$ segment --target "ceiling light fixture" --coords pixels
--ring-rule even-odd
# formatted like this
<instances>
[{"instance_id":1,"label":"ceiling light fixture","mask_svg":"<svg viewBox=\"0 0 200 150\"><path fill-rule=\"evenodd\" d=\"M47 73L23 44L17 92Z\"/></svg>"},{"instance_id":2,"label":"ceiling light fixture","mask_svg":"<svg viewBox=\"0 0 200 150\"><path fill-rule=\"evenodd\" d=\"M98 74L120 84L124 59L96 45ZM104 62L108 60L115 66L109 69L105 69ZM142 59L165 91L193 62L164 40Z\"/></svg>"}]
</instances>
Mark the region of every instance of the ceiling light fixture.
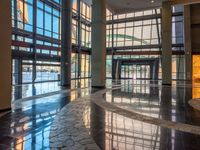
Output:
<instances>
[{"instance_id":1,"label":"ceiling light fixture","mask_svg":"<svg viewBox=\"0 0 200 150\"><path fill-rule=\"evenodd\" d=\"M154 3L156 1L152 0L151 1L151 3Z\"/></svg>"}]
</instances>

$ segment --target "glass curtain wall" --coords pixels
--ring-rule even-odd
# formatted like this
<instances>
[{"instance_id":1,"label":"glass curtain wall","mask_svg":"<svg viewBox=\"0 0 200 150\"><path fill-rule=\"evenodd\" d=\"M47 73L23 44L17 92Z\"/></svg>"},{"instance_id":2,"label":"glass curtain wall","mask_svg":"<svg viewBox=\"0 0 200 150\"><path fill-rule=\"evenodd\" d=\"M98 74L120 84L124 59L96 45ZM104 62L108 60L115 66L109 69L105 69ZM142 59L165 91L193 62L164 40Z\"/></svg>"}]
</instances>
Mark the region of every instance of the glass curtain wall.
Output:
<instances>
[{"instance_id":1,"label":"glass curtain wall","mask_svg":"<svg viewBox=\"0 0 200 150\"><path fill-rule=\"evenodd\" d=\"M154 9L150 10L140 11L135 12L117 15L112 16L111 12L107 11L107 43L108 53L106 66L107 70L107 78L111 78L112 70L112 59L149 59L147 58L155 59L159 58L160 61L159 66L159 79L163 78L162 77L161 60L162 62L161 53L162 49L161 48L161 9ZM183 6L177 6L172 9L173 13L172 22L172 52L177 51L179 52L184 50L183 39ZM148 78L149 76L148 74L144 77L140 75L141 72L145 72L149 70L149 65L143 66L123 66L121 72L122 78ZM173 68L172 73L173 79L184 79L184 67L183 69L184 62L184 58L182 54L173 55L172 60Z\"/></svg>"},{"instance_id":2,"label":"glass curtain wall","mask_svg":"<svg viewBox=\"0 0 200 150\"><path fill-rule=\"evenodd\" d=\"M51 81L56 81L60 80L60 66L61 30L61 0L50 0L46 1L42 0L12 0L12 25L13 29L12 40L12 50L14 51L13 62L13 84L19 84L20 76L22 76L21 84L24 83ZM162 72L161 69L161 59L160 55L161 47L161 13L160 9L151 9L153 10L140 11L118 15L114 15L107 9L107 58L106 73L108 78L112 78L112 59L135 59L158 58L160 59L159 79L161 79ZM73 50L72 49L71 73L72 79L83 78L87 78L91 77L91 59L90 55L91 43L91 6L82 1L77 0L73 0L72 38ZM172 29L172 51L184 51L183 38L183 8L178 6L173 8ZM173 69L173 79L184 79L184 70L182 66L184 62L184 58L183 55L175 54L172 59ZM136 66L132 66L128 69L124 68L125 71L121 74L130 74L136 71L133 70L148 70L148 66L142 66L142 69L134 69ZM130 77L137 77L137 73L136 75L130 75ZM20 60L20 63L16 63L16 60ZM18 70L14 68L20 68Z\"/></svg>"},{"instance_id":3,"label":"glass curtain wall","mask_svg":"<svg viewBox=\"0 0 200 150\"><path fill-rule=\"evenodd\" d=\"M12 24L13 30L12 41L13 39L12 49L15 55L13 57L17 59L22 59L21 67L21 71L18 71L18 76L22 76L21 83L12 82L14 84L19 84L36 82L51 81L55 81L59 80L60 71L59 67L60 63L57 58L60 56L60 16L61 18L60 9L60 0L53 0L48 2L40 0L12 0ZM13 66L13 70L15 69ZM53 65L56 64L56 66Z\"/></svg>"},{"instance_id":4,"label":"glass curtain wall","mask_svg":"<svg viewBox=\"0 0 200 150\"><path fill-rule=\"evenodd\" d=\"M73 50L72 57L71 67L72 75L72 79L77 79L90 78L91 76L91 69L90 65L91 59L90 53L91 43L91 6L90 6L84 2L77 0L73 0L73 10L72 29L72 42L75 46Z\"/></svg>"},{"instance_id":5,"label":"glass curtain wall","mask_svg":"<svg viewBox=\"0 0 200 150\"><path fill-rule=\"evenodd\" d=\"M46 1L42 0L12 0L12 25L13 29L12 40L12 49L14 52L13 61L13 84L18 84L38 82L53 81L60 81L60 59L61 51L60 53L61 45L61 0L50 0ZM80 4L80 18L79 20L77 6L77 1L75 0L73 2L72 39L73 46L72 55L72 78L86 78L90 77L90 53L89 49L91 46L91 7L85 3L81 1ZM16 64L14 60L19 60L22 62ZM15 82L19 80L20 76L22 76L21 82ZM20 68L19 64L21 65L21 71L14 68ZM83 67L78 67L79 64L83 64ZM80 21L80 29L78 29L78 24ZM78 38L78 31L80 34L80 38ZM79 42L79 40L81 44L79 49ZM79 71L81 75L77 76ZM85 51L81 51L83 47Z\"/></svg>"}]
</instances>

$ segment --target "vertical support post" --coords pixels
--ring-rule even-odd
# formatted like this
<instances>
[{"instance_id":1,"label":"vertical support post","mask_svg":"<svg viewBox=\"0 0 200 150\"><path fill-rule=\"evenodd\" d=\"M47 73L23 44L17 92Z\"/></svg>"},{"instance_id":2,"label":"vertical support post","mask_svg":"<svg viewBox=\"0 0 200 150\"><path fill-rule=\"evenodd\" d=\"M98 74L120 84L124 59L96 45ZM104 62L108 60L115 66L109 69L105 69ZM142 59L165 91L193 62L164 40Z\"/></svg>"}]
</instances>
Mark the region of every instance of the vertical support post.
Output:
<instances>
[{"instance_id":1,"label":"vertical support post","mask_svg":"<svg viewBox=\"0 0 200 150\"><path fill-rule=\"evenodd\" d=\"M169 2L163 2L162 5L162 84L171 85L172 75L172 17L171 6Z\"/></svg>"},{"instance_id":2,"label":"vertical support post","mask_svg":"<svg viewBox=\"0 0 200 150\"><path fill-rule=\"evenodd\" d=\"M184 66L185 62L183 57L182 56L182 55L181 55L177 57L176 60L176 67L177 65L176 69L177 73L177 78L176 76L177 80L184 80L184 75L185 69L184 68L185 64Z\"/></svg>"},{"instance_id":3,"label":"vertical support post","mask_svg":"<svg viewBox=\"0 0 200 150\"><path fill-rule=\"evenodd\" d=\"M191 36L191 18L190 9L190 5L185 5L184 8L184 36L185 52L185 79L190 82L192 81L192 53Z\"/></svg>"},{"instance_id":4,"label":"vertical support post","mask_svg":"<svg viewBox=\"0 0 200 150\"><path fill-rule=\"evenodd\" d=\"M20 58L21 59L17 59L13 60L15 61L15 67L13 68L15 71L14 70L15 74L15 79L14 83L18 85L22 84L22 59Z\"/></svg>"},{"instance_id":5,"label":"vertical support post","mask_svg":"<svg viewBox=\"0 0 200 150\"><path fill-rule=\"evenodd\" d=\"M184 78L185 74L184 73L185 71L184 58L182 58L182 55L177 56L179 55L177 55L176 60L176 67L177 65L176 70L176 79L178 80L182 80L186 78ZM175 24L174 26L175 30L175 34L178 35L183 35L183 26L182 28L179 24ZM181 7L174 7L174 11L176 12L180 12L181 11ZM183 42L182 39L178 38L175 39L176 43L181 43ZM175 21L178 21L179 18L175 18Z\"/></svg>"},{"instance_id":6,"label":"vertical support post","mask_svg":"<svg viewBox=\"0 0 200 150\"><path fill-rule=\"evenodd\" d=\"M13 11L14 15L14 27L17 28L17 12L18 14L17 7L17 0L14 0L14 5L13 3L14 7L14 13ZM14 37L16 38L16 36ZM16 40L17 39L15 39L15 40Z\"/></svg>"},{"instance_id":7,"label":"vertical support post","mask_svg":"<svg viewBox=\"0 0 200 150\"><path fill-rule=\"evenodd\" d=\"M155 69L154 70L154 80L158 80L159 76L159 59L155 61L154 64Z\"/></svg>"},{"instance_id":8,"label":"vertical support post","mask_svg":"<svg viewBox=\"0 0 200 150\"><path fill-rule=\"evenodd\" d=\"M105 87L106 79L106 0L93 0L92 9L92 87L98 87L100 88Z\"/></svg>"},{"instance_id":9,"label":"vertical support post","mask_svg":"<svg viewBox=\"0 0 200 150\"><path fill-rule=\"evenodd\" d=\"M114 52L115 54L114 45L114 15L112 12L112 33L111 31L112 35L112 41L111 39L112 44L111 42L112 50L112 56L111 60L112 58L112 79L115 80L115 74L114 76L113 72L115 72L115 70L113 70L114 69L113 65L117 66L113 63L115 62L114 59ZM106 58L107 60L107 55ZM110 37L110 36L109 35L109 37Z\"/></svg>"},{"instance_id":10,"label":"vertical support post","mask_svg":"<svg viewBox=\"0 0 200 150\"><path fill-rule=\"evenodd\" d=\"M33 47L33 52L34 56L33 63L32 68L33 66L32 73L32 82L33 84L36 80L37 76L36 61L37 62L36 45L36 33L37 21L37 17L36 19L37 15L37 10L36 12L37 8L37 0L34 0L33 3L33 11L34 9L33 14L33 45L32 49Z\"/></svg>"},{"instance_id":11,"label":"vertical support post","mask_svg":"<svg viewBox=\"0 0 200 150\"><path fill-rule=\"evenodd\" d=\"M78 33L78 38L77 36L78 44L78 78L81 78L81 67L82 69L81 60L81 1L79 0L77 0L77 9L78 13L77 11L78 15L78 31L77 29Z\"/></svg>"},{"instance_id":12,"label":"vertical support post","mask_svg":"<svg viewBox=\"0 0 200 150\"><path fill-rule=\"evenodd\" d=\"M72 35L71 36L72 28L72 0L62 0L62 20L61 39L61 85L63 86L67 86L67 87L71 86L71 59L72 43L71 39Z\"/></svg>"},{"instance_id":13,"label":"vertical support post","mask_svg":"<svg viewBox=\"0 0 200 150\"><path fill-rule=\"evenodd\" d=\"M150 80L154 80L154 71L155 73L154 69L155 67L153 62L151 62L149 66L150 66Z\"/></svg>"},{"instance_id":14,"label":"vertical support post","mask_svg":"<svg viewBox=\"0 0 200 150\"><path fill-rule=\"evenodd\" d=\"M11 108L11 61L11 31L12 27L11 10L11 1L9 0L0 0L0 11L1 9L0 18L0 42L1 40L0 49L0 68L1 72L0 79L0 111L6 110Z\"/></svg>"}]
</instances>

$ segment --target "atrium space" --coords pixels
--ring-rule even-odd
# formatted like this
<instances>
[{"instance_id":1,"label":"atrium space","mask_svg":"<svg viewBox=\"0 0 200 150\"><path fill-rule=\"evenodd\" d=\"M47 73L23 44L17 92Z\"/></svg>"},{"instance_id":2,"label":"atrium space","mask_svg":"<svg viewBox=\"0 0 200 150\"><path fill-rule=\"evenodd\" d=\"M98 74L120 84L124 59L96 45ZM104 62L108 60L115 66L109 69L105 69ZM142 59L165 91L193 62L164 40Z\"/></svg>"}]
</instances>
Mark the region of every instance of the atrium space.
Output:
<instances>
[{"instance_id":1,"label":"atrium space","mask_svg":"<svg viewBox=\"0 0 200 150\"><path fill-rule=\"evenodd\" d=\"M0 150L137 150L200 150L200 145L200 14L200 0L0 0Z\"/></svg>"}]
</instances>

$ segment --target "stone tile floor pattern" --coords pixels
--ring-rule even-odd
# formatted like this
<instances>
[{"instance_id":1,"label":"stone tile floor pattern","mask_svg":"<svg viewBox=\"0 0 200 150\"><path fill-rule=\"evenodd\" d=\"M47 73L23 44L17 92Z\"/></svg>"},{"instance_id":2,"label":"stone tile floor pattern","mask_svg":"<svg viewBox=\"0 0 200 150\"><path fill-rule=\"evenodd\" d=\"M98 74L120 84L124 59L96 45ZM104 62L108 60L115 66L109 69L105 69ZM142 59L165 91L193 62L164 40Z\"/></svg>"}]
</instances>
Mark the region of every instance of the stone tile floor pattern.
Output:
<instances>
[{"instance_id":1,"label":"stone tile floor pattern","mask_svg":"<svg viewBox=\"0 0 200 150\"><path fill-rule=\"evenodd\" d=\"M26 101L20 101L15 103L20 106L14 107L13 111L8 113L0 118L0 150L7 150L14 149L18 150L25 149L32 149L36 150L41 149L41 150L50 149L49 143L49 137L51 125L55 117L62 108L71 101L75 100L79 97L87 95L91 92L89 88L84 88L86 89L69 90L65 92L61 91L62 92L55 95L50 95L52 96L34 98L34 99Z\"/></svg>"},{"instance_id":2,"label":"stone tile floor pattern","mask_svg":"<svg viewBox=\"0 0 200 150\"><path fill-rule=\"evenodd\" d=\"M105 93L109 90L102 90L92 94L88 97L82 98L78 100L67 105L56 118L53 124L51 129L50 140L51 142L50 147L54 148L73 149L106 149L110 150L117 149L159 149L163 150L168 149L199 149L200 145L198 141L200 138L200 127L185 124L175 123L168 121L160 119L160 120L153 118L148 117L125 110L115 106L105 101ZM70 146L66 143L70 140ZM120 87L116 87L113 89L117 89Z\"/></svg>"},{"instance_id":3,"label":"stone tile floor pattern","mask_svg":"<svg viewBox=\"0 0 200 150\"><path fill-rule=\"evenodd\" d=\"M184 124L187 126L181 126L177 123L171 124L170 120L166 120L161 119L161 122L153 120L150 116L144 116L144 114L137 114L128 109L114 105L108 101L111 97L106 96L107 90L100 90L93 94L89 88L84 89L55 92L57 93L37 96L32 99L23 100L16 102L13 112L5 115L0 118L0 150L13 149L34 149L32 150L45 149L76 149L87 149L96 150L100 149L104 150L145 149L153 149L168 150L172 149L183 150L198 150L200 146L200 134L199 127L191 128L198 124L198 117L199 112L193 111L191 108L189 112L198 116L186 116L184 123L196 121L193 125L188 128L188 124ZM126 92L121 94L117 92L121 97L126 99L129 96L139 96L143 98L151 96L152 91L145 93L144 89L139 85L128 84L130 87L124 86L121 91L125 91ZM173 92L174 92L173 87L171 97L175 99ZM119 86L113 86L115 90L119 89ZM149 86L157 87L159 86L153 84ZM183 89L183 84L178 86ZM135 91L131 87L136 87ZM154 90L153 94L157 94ZM133 95L132 91L136 92Z\"/></svg>"},{"instance_id":4,"label":"stone tile floor pattern","mask_svg":"<svg viewBox=\"0 0 200 150\"><path fill-rule=\"evenodd\" d=\"M74 150L86 150L84 149L93 150L100 150L100 149L92 138L89 134L89 130L85 127L84 120L83 121L85 110L86 112L89 107L90 103L91 102L84 99L79 100L79 99L73 102L72 102L62 109L58 116L56 117L54 122L52 126L51 125L50 142L50 148L53 149L64 149L69 150L67 149Z\"/></svg>"}]
</instances>

